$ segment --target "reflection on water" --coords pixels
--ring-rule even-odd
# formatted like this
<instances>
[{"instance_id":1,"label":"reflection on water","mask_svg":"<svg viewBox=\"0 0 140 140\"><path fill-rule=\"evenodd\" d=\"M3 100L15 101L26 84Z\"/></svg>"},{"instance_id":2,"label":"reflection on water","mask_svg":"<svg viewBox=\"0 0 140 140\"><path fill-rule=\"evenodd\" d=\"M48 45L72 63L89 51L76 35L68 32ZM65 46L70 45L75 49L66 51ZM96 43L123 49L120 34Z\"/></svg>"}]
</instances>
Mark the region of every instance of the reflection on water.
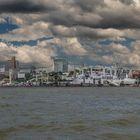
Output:
<instances>
[{"instance_id":1,"label":"reflection on water","mask_svg":"<svg viewBox=\"0 0 140 140\"><path fill-rule=\"evenodd\" d=\"M92 88L28 88L10 88L6 89L2 88L0 90L0 140L62 140L139 140L140 138L139 129L140 131L140 99L139 88Z\"/></svg>"}]
</instances>

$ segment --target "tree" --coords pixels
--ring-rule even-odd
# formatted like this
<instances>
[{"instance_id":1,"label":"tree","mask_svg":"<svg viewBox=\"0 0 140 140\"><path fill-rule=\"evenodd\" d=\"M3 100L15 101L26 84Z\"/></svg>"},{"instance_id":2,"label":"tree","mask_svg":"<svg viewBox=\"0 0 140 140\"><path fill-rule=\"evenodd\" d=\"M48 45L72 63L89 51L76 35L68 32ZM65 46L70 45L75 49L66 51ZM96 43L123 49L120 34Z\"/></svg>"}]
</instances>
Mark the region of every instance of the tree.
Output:
<instances>
[{"instance_id":1,"label":"tree","mask_svg":"<svg viewBox=\"0 0 140 140\"><path fill-rule=\"evenodd\" d=\"M32 75L30 73L26 73L25 76L25 77L27 81L31 79L32 79Z\"/></svg>"}]
</instances>

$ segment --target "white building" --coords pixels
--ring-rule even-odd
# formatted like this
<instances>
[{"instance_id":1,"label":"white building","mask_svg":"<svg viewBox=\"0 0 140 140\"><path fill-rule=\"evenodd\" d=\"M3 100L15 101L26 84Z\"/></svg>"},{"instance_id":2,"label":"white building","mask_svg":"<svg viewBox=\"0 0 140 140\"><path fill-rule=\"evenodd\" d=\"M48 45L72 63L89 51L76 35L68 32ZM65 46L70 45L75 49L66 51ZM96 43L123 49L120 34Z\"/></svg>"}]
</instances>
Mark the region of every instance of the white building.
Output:
<instances>
[{"instance_id":1,"label":"white building","mask_svg":"<svg viewBox=\"0 0 140 140\"><path fill-rule=\"evenodd\" d=\"M25 79L25 73L18 73L18 79Z\"/></svg>"},{"instance_id":2,"label":"white building","mask_svg":"<svg viewBox=\"0 0 140 140\"><path fill-rule=\"evenodd\" d=\"M5 65L1 65L0 68L0 74L4 74L6 70Z\"/></svg>"}]
</instances>

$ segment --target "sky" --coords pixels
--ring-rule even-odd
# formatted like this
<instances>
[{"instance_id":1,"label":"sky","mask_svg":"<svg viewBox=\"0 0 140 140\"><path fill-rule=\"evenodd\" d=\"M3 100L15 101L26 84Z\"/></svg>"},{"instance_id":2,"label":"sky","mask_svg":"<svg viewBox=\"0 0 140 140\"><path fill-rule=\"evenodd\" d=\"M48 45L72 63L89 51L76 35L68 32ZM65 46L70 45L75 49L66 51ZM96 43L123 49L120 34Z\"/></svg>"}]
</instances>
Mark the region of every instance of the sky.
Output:
<instances>
[{"instance_id":1,"label":"sky","mask_svg":"<svg viewBox=\"0 0 140 140\"><path fill-rule=\"evenodd\" d=\"M41 66L48 66L52 64L52 57L56 56L61 57L67 58L71 63L80 64L94 64L111 65L115 63L119 63L124 66L131 66L140 68L140 0L0 0L0 62L8 60L11 56L15 56L20 63L24 63L30 65L35 64Z\"/></svg>"}]
</instances>

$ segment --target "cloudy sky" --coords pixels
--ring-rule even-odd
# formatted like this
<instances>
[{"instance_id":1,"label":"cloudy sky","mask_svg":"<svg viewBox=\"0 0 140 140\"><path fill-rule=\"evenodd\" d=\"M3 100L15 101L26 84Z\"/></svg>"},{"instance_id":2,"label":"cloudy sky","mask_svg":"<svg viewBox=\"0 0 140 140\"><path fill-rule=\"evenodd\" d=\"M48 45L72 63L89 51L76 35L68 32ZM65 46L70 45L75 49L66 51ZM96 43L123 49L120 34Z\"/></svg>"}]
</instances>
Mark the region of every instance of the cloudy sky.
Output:
<instances>
[{"instance_id":1,"label":"cloudy sky","mask_svg":"<svg viewBox=\"0 0 140 140\"><path fill-rule=\"evenodd\" d=\"M51 57L56 56L68 58L72 63L83 64L81 63L92 64L103 64L110 65L114 63L118 62L125 66L133 66L140 67L140 0L0 0L0 62L4 61L8 59L12 56L16 56L17 59L22 63L30 64L34 63L40 65L46 66L52 64Z\"/></svg>"}]
</instances>

